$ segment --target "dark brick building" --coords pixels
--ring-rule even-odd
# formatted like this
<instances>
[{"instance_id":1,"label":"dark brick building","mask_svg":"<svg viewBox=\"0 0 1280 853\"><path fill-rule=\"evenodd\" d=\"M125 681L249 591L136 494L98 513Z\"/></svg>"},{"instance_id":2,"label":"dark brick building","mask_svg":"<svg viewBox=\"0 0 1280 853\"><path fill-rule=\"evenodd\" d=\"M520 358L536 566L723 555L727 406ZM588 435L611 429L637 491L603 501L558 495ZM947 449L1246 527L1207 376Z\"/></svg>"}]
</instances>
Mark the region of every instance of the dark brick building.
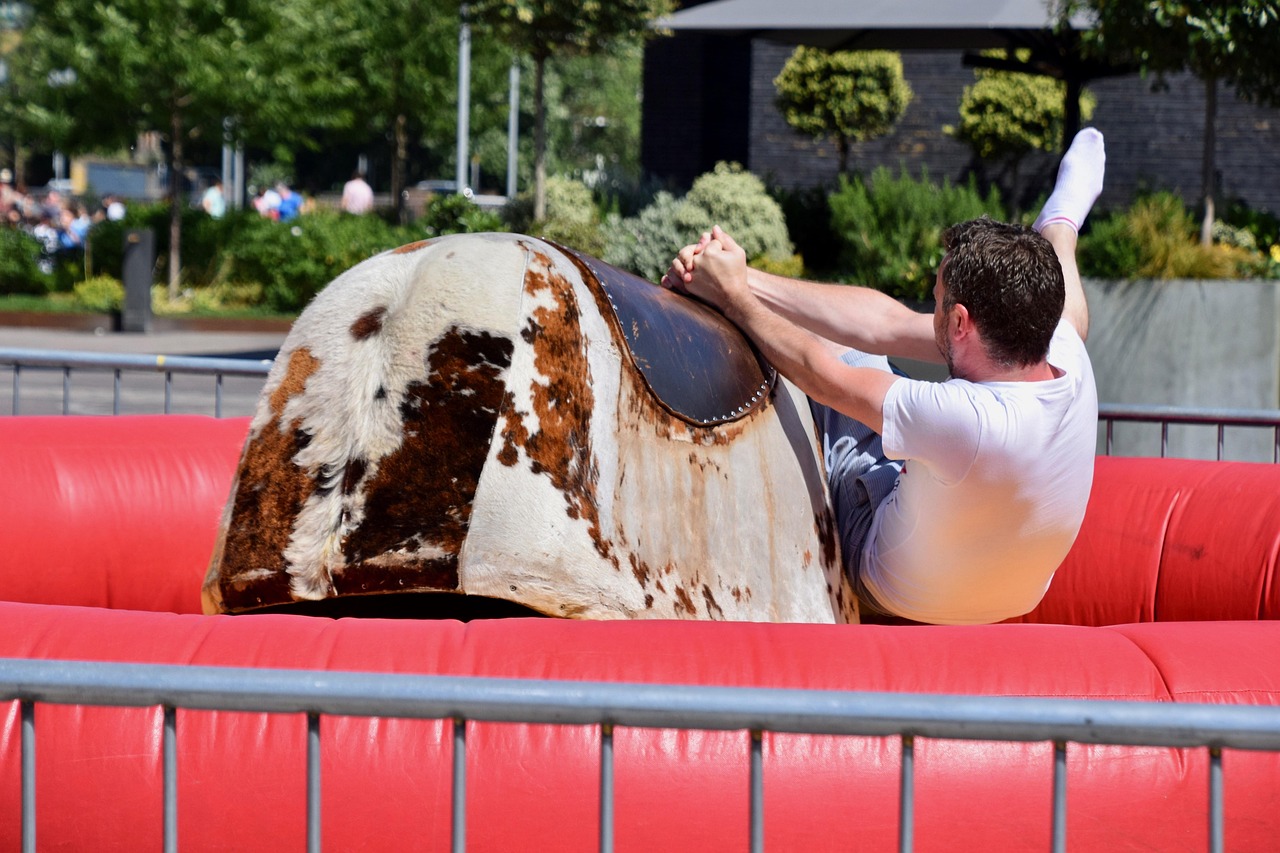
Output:
<instances>
[{"instance_id":1,"label":"dark brick building","mask_svg":"<svg viewBox=\"0 0 1280 853\"><path fill-rule=\"evenodd\" d=\"M683 186L721 160L736 161L784 188L834 184L837 155L832 145L815 143L791 130L775 107L773 81L793 48L765 40L694 34L654 40L647 49L641 159L647 172ZM1107 185L1100 206L1121 207L1143 188L1175 190L1193 205L1199 196L1204 118L1204 85L1192 75L1171 76L1162 90L1153 91L1152 80L1131 75L1096 81L1088 86L1098 103L1091 123L1105 133L1108 148ZM973 69L962 65L962 51L902 51L904 70L916 96L892 135L852 147L851 167L864 173L882 164L896 170L902 164L914 175L924 166L935 179L963 180L983 164L975 163L968 148L944 134L942 126L956 123L962 89L973 82ZM1280 110L1257 107L1236 99L1225 87L1218 97L1217 162L1220 207L1225 199L1239 198L1254 208L1280 213ZM1057 160L1043 156L1023 167L1023 184L1047 190Z\"/></svg>"}]
</instances>

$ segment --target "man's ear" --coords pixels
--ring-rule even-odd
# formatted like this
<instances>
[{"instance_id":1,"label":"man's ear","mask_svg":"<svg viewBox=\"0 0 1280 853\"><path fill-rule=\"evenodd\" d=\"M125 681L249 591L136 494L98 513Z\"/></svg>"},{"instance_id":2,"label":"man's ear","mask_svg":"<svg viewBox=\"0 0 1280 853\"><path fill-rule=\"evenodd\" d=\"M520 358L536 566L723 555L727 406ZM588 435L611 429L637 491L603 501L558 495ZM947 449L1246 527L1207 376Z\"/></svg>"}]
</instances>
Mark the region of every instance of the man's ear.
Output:
<instances>
[{"instance_id":1,"label":"man's ear","mask_svg":"<svg viewBox=\"0 0 1280 853\"><path fill-rule=\"evenodd\" d=\"M956 303L948 317L948 324L947 328L948 334L957 339L961 339L976 332L972 317L962 303Z\"/></svg>"}]
</instances>

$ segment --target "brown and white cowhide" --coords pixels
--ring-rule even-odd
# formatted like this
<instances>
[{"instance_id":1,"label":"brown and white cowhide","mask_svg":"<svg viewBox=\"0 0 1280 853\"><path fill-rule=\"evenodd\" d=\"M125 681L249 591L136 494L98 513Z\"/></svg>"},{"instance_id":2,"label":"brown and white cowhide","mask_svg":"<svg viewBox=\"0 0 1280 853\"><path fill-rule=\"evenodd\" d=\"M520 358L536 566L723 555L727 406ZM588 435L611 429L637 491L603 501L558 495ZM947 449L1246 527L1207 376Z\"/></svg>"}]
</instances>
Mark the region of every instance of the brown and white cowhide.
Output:
<instances>
[{"instance_id":1,"label":"brown and white cowhide","mask_svg":"<svg viewBox=\"0 0 1280 853\"><path fill-rule=\"evenodd\" d=\"M718 313L561 246L517 234L485 234L437 238L378 255L337 277L299 317L276 359L254 416L203 590L206 612L288 609L310 612L471 617L477 600L525 612L576 618L661 618L817 622L857 622L856 602L843 573L807 399L760 361L741 336Z\"/></svg>"}]
</instances>

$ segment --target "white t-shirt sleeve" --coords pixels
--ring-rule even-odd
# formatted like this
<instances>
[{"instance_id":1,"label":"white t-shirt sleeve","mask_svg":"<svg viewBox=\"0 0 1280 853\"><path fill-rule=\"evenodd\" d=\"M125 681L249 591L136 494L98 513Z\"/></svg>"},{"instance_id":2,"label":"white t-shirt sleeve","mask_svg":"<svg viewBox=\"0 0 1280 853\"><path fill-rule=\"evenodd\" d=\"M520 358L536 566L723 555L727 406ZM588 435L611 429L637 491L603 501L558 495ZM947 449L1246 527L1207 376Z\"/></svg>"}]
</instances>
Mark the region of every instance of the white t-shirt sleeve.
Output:
<instances>
[{"instance_id":1,"label":"white t-shirt sleeve","mask_svg":"<svg viewBox=\"0 0 1280 853\"><path fill-rule=\"evenodd\" d=\"M967 475L976 457L981 437L981 419L971 400L959 389L950 384L903 379L892 384L884 400L882 443L887 457L917 461L929 469L934 477L946 484L956 483Z\"/></svg>"}]
</instances>

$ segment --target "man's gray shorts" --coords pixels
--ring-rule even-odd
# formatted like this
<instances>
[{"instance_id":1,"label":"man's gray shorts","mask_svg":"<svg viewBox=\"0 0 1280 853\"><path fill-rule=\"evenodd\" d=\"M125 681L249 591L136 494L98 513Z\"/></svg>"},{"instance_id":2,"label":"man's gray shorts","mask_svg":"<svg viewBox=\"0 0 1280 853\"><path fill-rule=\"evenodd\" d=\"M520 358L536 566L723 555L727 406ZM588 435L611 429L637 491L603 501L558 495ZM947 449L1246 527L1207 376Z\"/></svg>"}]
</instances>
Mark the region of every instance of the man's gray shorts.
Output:
<instances>
[{"instance_id":1,"label":"man's gray shorts","mask_svg":"<svg viewBox=\"0 0 1280 853\"><path fill-rule=\"evenodd\" d=\"M859 598L874 609L880 609L862 585L859 575L863 548L877 509L895 487L902 468L902 461L886 459L883 452L881 437L867 426L847 416L810 400L811 413L822 434L824 461L833 508L840 537L845 569L849 575ZM840 359L851 366L881 369L892 373L887 357L849 350Z\"/></svg>"}]
</instances>

